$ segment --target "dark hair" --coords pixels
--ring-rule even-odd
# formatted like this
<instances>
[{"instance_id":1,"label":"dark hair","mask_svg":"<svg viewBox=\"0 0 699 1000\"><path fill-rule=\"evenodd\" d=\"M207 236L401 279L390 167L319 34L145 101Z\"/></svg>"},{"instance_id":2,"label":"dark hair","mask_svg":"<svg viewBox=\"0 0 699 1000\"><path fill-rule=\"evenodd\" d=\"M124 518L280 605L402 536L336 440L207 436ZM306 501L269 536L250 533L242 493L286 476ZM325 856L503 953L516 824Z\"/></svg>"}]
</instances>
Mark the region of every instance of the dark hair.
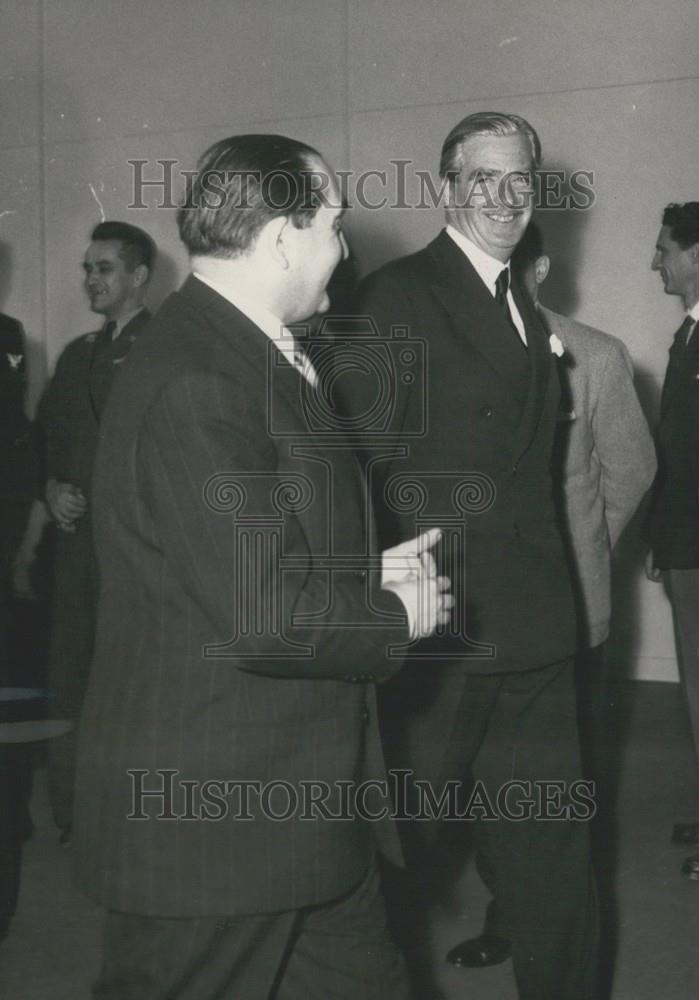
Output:
<instances>
[{"instance_id":1,"label":"dark hair","mask_svg":"<svg viewBox=\"0 0 699 1000\"><path fill-rule=\"evenodd\" d=\"M270 134L246 134L223 139L207 149L198 162L196 175L177 214L180 237L191 253L228 258L238 256L251 248L260 230L272 219L286 216L298 229L309 226L319 208L328 201L324 193L330 182L320 154L310 146L285 136Z\"/></svg>"},{"instance_id":2,"label":"dark hair","mask_svg":"<svg viewBox=\"0 0 699 1000\"><path fill-rule=\"evenodd\" d=\"M119 254L130 271L141 265L145 265L148 269L150 275L156 255L156 247L154 241L145 231L131 224L119 221L104 221L95 226L90 237L92 241L117 241L122 244Z\"/></svg>"},{"instance_id":3,"label":"dark hair","mask_svg":"<svg viewBox=\"0 0 699 1000\"><path fill-rule=\"evenodd\" d=\"M525 272L528 266L544 254L544 245L543 236L539 227L534 221L530 221L520 241L513 252L510 263L512 272L519 277Z\"/></svg>"},{"instance_id":4,"label":"dark hair","mask_svg":"<svg viewBox=\"0 0 699 1000\"><path fill-rule=\"evenodd\" d=\"M662 225L670 227L670 237L684 250L699 242L699 202L688 202L683 204L675 203L668 204L663 212Z\"/></svg>"},{"instance_id":5,"label":"dark hair","mask_svg":"<svg viewBox=\"0 0 699 1000\"><path fill-rule=\"evenodd\" d=\"M531 147L533 166L537 169L541 161L541 146L539 138L533 127L523 118L514 114L495 112L477 112L464 118L449 132L442 147L439 170L440 177L445 178L449 175L458 175L462 166L460 154L462 144L473 135L504 136L520 133L527 137Z\"/></svg>"}]
</instances>

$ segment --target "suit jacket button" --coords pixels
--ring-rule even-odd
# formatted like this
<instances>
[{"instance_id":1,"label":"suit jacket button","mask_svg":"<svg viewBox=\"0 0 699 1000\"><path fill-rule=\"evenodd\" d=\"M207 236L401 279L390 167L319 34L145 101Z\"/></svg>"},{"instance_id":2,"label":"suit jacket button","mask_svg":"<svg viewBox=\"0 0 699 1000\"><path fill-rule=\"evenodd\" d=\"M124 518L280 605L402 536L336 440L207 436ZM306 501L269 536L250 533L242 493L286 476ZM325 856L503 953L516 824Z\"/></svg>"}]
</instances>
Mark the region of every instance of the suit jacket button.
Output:
<instances>
[{"instance_id":1,"label":"suit jacket button","mask_svg":"<svg viewBox=\"0 0 699 1000\"><path fill-rule=\"evenodd\" d=\"M482 406L480 410L481 415L486 418L490 418L492 416L493 412L492 408L487 404Z\"/></svg>"}]
</instances>

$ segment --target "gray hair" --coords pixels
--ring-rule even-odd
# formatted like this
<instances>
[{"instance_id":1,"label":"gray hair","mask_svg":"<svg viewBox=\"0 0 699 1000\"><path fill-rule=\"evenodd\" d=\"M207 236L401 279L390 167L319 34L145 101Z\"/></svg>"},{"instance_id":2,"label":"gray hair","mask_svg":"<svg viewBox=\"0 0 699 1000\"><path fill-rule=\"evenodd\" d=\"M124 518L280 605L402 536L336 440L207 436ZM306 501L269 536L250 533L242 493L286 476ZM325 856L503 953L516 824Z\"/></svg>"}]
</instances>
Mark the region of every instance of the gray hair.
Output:
<instances>
[{"instance_id":1,"label":"gray hair","mask_svg":"<svg viewBox=\"0 0 699 1000\"><path fill-rule=\"evenodd\" d=\"M439 172L440 177L445 178L458 174L462 165L460 161L460 149L465 140L475 135L504 136L520 133L526 136L530 143L534 169L538 168L541 161L541 145L538 135L528 121L518 115L498 112L477 112L464 118L451 129L444 142L441 153Z\"/></svg>"}]
</instances>

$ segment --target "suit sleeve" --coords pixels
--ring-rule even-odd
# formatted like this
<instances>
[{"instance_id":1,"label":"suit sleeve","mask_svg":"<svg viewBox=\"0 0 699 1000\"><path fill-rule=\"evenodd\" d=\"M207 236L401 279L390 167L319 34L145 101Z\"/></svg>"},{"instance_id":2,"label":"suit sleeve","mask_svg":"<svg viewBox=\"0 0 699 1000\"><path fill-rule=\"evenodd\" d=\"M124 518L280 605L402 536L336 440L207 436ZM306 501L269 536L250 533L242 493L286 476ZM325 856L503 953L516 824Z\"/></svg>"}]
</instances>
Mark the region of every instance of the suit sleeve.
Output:
<instances>
[{"instance_id":1,"label":"suit sleeve","mask_svg":"<svg viewBox=\"0 0 699 1000\"><path fill-rule=\"evenodd\" d=\"M632 362L624 344L612 344L600 380L597 402L593 415L593 436L602 470L602 486L605 508L605 514L611 545L615 544L652 483L655 475L657 464L654 444L634 387Z\"/></svg>"},{"instance_id":2,"label":"suit sleeve","mask_svg":"<svg viewBox=\"0 0 699 1000\"><path fill-rule=\"evenodd\" d=\"M37 422L41 430L45 479L55 479L62 481L66 474L66 463L72 435L76 432L71 420L72 406L72 396L78 389L75 370L79 341L75 341L66 347L59 357L54 373L41 398L37 412Z\"/></svg>"},{"instance_id":3,"label":"suit sleeve","mask_svg":"<svg viewBox=\"0 0 699 1000\"><path fill-rule=\"evenodd\" d=\"M269 500L285 476L278 472L275 444L265 431L264 406L257 411L242 388L225 376L199 372L171 382L149 410L138 441L138 481L145 483L145 496L164 560L189 597L212 623L212 631L221 638L239 637L240 658L233 661L238 668L274 676L372 680L390 676L400 667L400 660L386 656L387 646L408 640L401 601L392 594L381 594L382 609L398 616L381 625L367 607L366 572L347 573L330 588L328 574L316 564L299 516L290 511L283 519L283 555L293 560L293 568L281 571L273 547L264 542L264 524L280 517ZM288 640L312 647L313 655L304 659L266 656L266 642L278 626ZM231 499L238 515L262 527L261 532L240 530L242 521L231 513ZM253 628L245 629L252 601L260 611ZM315 615L318 623L322 611L324 627L298 617Z\"/></svg>"}]
</instances>

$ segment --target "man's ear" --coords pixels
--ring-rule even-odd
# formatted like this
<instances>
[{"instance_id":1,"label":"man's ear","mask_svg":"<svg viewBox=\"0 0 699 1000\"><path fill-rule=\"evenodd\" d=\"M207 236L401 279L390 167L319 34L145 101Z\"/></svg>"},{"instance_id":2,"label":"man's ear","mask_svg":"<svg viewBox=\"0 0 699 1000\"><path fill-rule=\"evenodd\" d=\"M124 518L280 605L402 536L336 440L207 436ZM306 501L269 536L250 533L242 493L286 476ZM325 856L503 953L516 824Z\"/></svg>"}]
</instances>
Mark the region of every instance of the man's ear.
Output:
<instances>
[{"instance_id":1,"label":"man's ear","mask_svg":"<svg viewBox=\"0 0 699 1000\"><path fill-rule=\"evenodd\" d=\"M133 282L135 287L142 287L147 283L149 276L149 268L144 264L139 264L134 268L133 275Z\"/></svg>"},{"instance_id":2,"label":"man's ear","mask_svg":"<svg viewBox=\"0 0 699 1000\"><path fill-rule=\"evenodd\" d=\"M545 281L550 269L550 258L545 253L536 259L535 264L535 278L538 286L540 285Z\"/></svg>"},{"instance_id":3,"label":"man's ear","mask_svg":"<svg viewBox=\"0 0 699 1000\"><path fill-rule=\"evenodd\" d=\"M279 216L270 220L260 231L257 242L271 258L286 271L290 265L290 222L285 216Z\"/></svg>"},{"instance_id":4,"label":"man's ear","mask_svg":"<svg viewBox=\"0 0 699 1000\"><path fill-rule=\"evenodd\" d=\"M699 243L695 243L688 248L689 253L692 261L695 266L699 263Z\"/></svg>"}]
</instances>

